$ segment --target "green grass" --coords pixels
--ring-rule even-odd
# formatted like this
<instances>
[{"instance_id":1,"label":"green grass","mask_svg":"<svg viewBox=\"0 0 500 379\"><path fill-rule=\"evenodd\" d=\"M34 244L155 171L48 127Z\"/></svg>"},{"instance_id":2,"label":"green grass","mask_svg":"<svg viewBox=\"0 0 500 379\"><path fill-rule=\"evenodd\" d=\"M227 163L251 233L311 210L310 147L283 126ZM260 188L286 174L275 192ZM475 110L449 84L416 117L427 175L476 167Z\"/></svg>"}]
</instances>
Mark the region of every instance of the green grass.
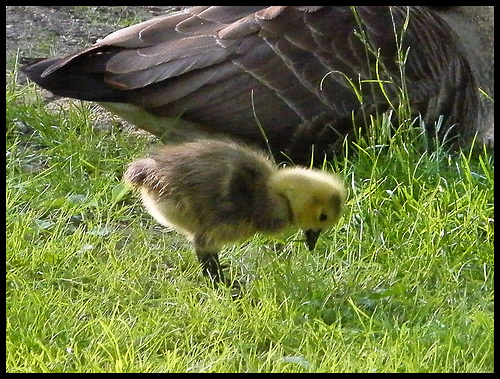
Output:
<instances>
[{"instance_id":1,"label":"green grass","mask_svg":"<svg viewBox=\"0 0 500 379\"><path fill-rule=\"evenodd\" d=\"M447 152L437 141L431 150L418 128L399 127L395 115L374 122L372 132L345 144L344 154L325 164L345 178L349 193L346 211L338 226L320 238L316 250L310 254L302 243L290 238L282 249L276 249L274 241L259 236L241 246L227 248L220 259L231 266L231 275L245 283L245 294L235 302L227 288L213 289L202 276L192 248L184 239L159 227L144 211L137 197L124 192L120 181L126 164L143 155L154 139L124 131L110 122L104 127L95 106L70 100L64 106L48 108L34 85L17 86L14 73L8 74L6 94L6 371L15 372L494 372L493 302L494 160L486 151Z\"/></svg>"}]
</instances>

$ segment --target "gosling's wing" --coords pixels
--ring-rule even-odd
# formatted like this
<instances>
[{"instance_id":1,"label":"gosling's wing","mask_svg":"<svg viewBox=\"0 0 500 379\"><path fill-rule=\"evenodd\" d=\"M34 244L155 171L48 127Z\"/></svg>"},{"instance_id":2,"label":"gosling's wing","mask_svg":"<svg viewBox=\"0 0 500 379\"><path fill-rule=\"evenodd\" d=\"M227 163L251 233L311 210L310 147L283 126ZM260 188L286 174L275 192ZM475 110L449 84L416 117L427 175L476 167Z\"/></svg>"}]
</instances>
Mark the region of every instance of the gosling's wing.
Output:
<instances>
[{"instance_id":1,"label":"gosling's wing","mask_svg":"<svg viewBox=\"0 0 500 379\"><path fill-rule=\"evenodd\" d=\"M359 122L364 109L365 114L389 109L388 101L397 104L397 89L387 84L382 92L379 84L371 81L379 76L383 80L401 85L394 28L400 34L409 11L409 22L404 34L405 48L410 48L405 68L406 82L415 111L422 113L431 122L439 113L452 116L450 123L459 122L467 128L476 105L474 82L467 63L451 29L428 9L423 7L356 7L355 14L350 6L287 6L249 7L196 7L157 18L115 32L93 46L65 58L36 62L23 69L32 79L56 94L95 101L132 104L161 119L181 118L187 121L205 125L204 132L223 133L254 143L264 144L256 119L260 121L274 151L283 150L297 160L307 159L311 145L316 145L316 151L328 150L335 141L352 130L352 112ZM352 84L364 94L361 100L352 88ZM136 118L135 122L139 127L150 128ZM380 65L376 64L375 54L380 54ZM365 35L367 43L360 42L360 35ZM163 135L161 128L155 133Z\"/></svg>"}]
</instances>

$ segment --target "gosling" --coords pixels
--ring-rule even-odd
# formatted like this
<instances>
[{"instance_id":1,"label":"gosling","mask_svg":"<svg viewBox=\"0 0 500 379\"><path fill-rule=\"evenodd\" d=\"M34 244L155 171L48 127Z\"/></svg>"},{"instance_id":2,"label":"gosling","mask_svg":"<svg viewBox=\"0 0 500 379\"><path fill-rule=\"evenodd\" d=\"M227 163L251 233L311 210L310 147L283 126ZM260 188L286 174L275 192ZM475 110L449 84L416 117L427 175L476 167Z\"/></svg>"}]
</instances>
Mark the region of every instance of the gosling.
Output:
<instances>
[{"instance_id":1,"label":"gosling","mask_svg":"<svg viewBox=\"0 0 500 379\"><path fill-rule=\"evenodd\" d=\"M161 147L153 151L149 157L137 160L129 165L124 175L124 181L139 190L146 209L160 224L174 229L188 237L193 243L204 274L216 282L225 281L218 255L223 245L245 241L257 233L272 234L280 233L291 227L297 227L304 231L308 248L312 252L322 231L333 226L340 218L346 197L344 186L336 176L321 171L298 167L280 168L264 153L230 141L205 140Z\"/></svg>"}]
</instances>

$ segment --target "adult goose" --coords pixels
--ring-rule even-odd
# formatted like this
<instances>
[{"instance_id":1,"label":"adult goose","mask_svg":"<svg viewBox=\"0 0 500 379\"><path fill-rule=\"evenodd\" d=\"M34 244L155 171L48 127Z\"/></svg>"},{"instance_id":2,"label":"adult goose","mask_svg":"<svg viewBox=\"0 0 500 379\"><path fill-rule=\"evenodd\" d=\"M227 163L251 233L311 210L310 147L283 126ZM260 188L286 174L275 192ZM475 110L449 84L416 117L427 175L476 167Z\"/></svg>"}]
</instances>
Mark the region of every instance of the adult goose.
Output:
<instances>
[{"instance_id":1,"label":"adult goose","mask_svg":"<svg viewBox=\"0 0 500 379\"><path fill-rule=\"evenodd\" d=\"M315 154L319 164L324 155L333 152L340 141L356 127L362 127L371 114L384 112L397 105L399 88L406 87L414 116L420 115L431 133L437 120L443 115L440 133L457 144L468 143L479 128L482 115L478 78L462 41L442 15L446 10L427 7L382 6L198 6L162 16L117 31L89 47L62 58L27 60L23 70L30 79L57 95L94 101L137 126L154 134L166 142L183 142L205 137L229 137L247 143L269 148L278 160L291 159L294 163L307 164ZM405 58L403 84L400 62ZM362 100L356 92L363 93Z\"/></svg>"}]
</instances>

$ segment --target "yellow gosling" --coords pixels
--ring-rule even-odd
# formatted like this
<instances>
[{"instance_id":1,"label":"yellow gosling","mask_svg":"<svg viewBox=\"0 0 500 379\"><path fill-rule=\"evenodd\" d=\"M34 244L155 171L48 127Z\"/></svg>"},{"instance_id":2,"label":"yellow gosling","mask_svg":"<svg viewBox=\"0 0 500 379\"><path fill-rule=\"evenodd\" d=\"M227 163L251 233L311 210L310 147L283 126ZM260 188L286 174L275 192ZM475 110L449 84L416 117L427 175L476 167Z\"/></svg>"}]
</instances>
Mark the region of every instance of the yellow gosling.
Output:
<instances>
[{"instance_id":1,"label":"yellow gosling","mask_svg":"<svg viewBox=\"0 0 500 379\"><path fill-rule=\"evenodd\" d=\"M245 241L257 233L276 234L294 226L304 231L309 249L313 250L321 232L332 227L340 218L346 196L343 184L335 175L321 171L299 167L278 168L266 154L246 146L228 141L204 140L160 147L152 152L150 157L140 159L130 164L124 175L124 181L139 189L146 209L158 222L187 236L193 243L204 274L211 277L214 282L223 281L223 274L219 262L218 253L224 245Z\"/></svg>"}]
</instances>

